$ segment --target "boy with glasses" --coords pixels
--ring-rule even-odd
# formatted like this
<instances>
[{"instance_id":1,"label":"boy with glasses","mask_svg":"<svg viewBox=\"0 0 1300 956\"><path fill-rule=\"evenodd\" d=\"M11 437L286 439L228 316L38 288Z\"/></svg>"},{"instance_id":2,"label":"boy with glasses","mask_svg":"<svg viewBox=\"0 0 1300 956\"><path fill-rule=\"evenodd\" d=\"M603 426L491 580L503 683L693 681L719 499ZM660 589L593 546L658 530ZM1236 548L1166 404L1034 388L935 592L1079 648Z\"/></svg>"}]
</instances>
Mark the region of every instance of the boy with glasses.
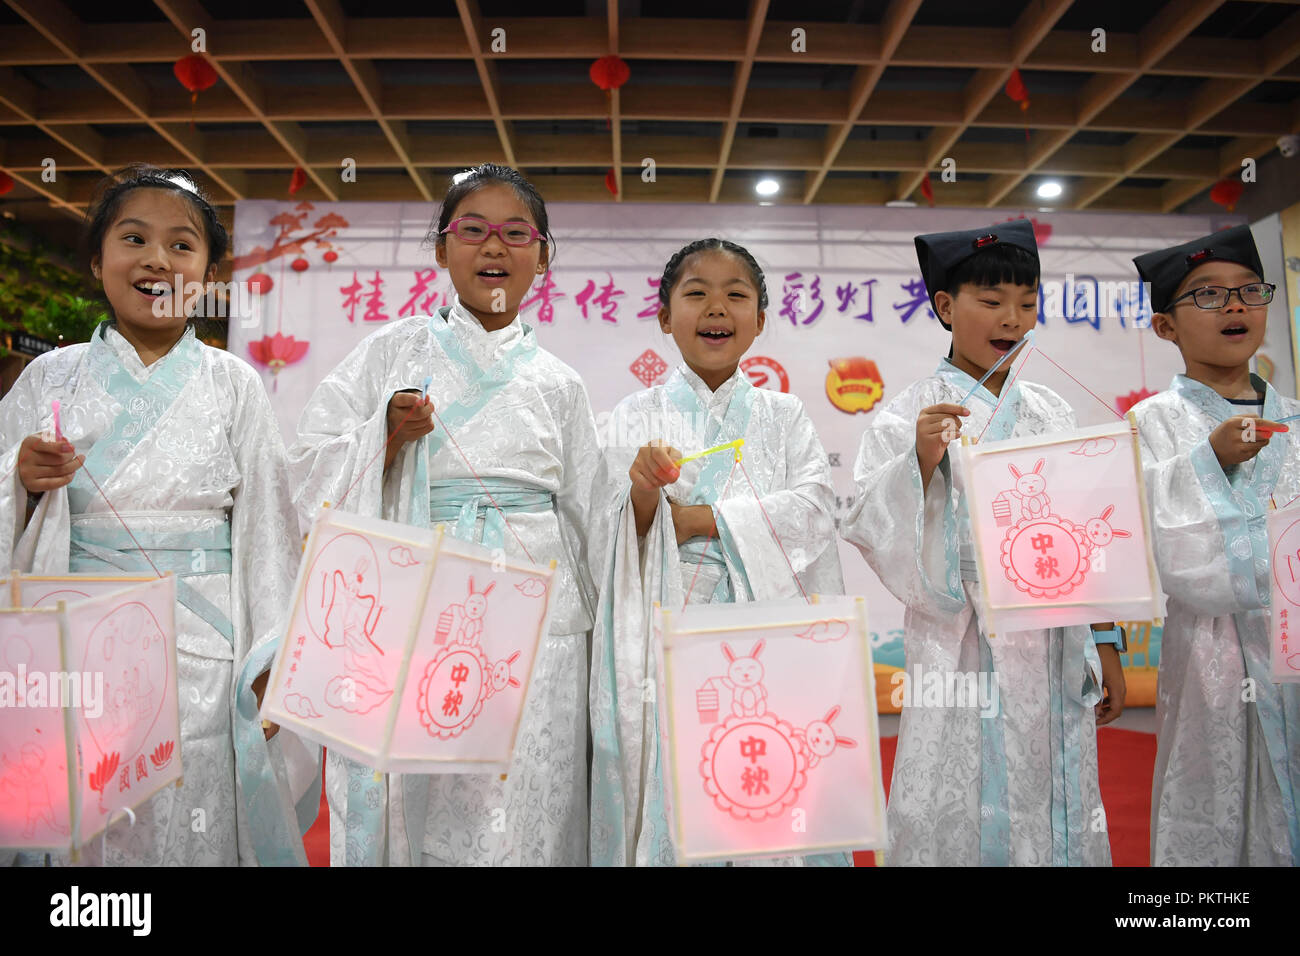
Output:
<instances>
[{"instance_id":1,"label":"boy with glasses","mask_svg":"<svg viewBox=\"0 0 1300 956\"><path fill-rule=\"evenodd\" d=\"M1250 370L1250 361L1264 338L1268 305L1276 287L1266 282L1250 228L1242 225L1134 259L1140 277L1149 284L1155 333L1179 347L1187 368L1167 390L1135 406L1154 529L1156 558L1169 602L1162 643L1157 710L1158 745L1152 796L1151 859L1153 865L1294 865L1300 861L1300 826L1295 805L1300 791L1300 685L1271 683L1269 662L1270 559L1265 514L1300 495L1300 445L1279 421L1300 413L1300 402L1283 397Z\"/></svg>"}]
</instances>

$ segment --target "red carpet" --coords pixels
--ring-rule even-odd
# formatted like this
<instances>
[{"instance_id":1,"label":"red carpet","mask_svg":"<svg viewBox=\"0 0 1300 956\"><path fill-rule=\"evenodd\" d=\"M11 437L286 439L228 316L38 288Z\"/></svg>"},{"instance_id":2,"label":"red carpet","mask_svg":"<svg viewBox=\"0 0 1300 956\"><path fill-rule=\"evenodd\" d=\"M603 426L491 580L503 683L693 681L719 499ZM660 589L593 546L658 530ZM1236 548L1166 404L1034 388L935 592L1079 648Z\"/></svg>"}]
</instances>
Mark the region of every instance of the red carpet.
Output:
<instances>
[{"instance_id":1,"label":"red carpet","mask_svg":"<svg viewBox=\"0 0 1300 956\"><path fill-rule=\"evenodd\" d=\"M1098 732L1100 784L1109 827L1113 862L1115 866L1147 866L1149 857L1149 826L1152 775L1157 744L1153 734L1102 727ZM328 811L323 794L320 815L303 840L311 866L329 866L329 830ZM887 793L891 778L897 737L881 738L882 769ZM854 853L857 866L871 866L873 853Z\"/></svg>"}]
</instances>

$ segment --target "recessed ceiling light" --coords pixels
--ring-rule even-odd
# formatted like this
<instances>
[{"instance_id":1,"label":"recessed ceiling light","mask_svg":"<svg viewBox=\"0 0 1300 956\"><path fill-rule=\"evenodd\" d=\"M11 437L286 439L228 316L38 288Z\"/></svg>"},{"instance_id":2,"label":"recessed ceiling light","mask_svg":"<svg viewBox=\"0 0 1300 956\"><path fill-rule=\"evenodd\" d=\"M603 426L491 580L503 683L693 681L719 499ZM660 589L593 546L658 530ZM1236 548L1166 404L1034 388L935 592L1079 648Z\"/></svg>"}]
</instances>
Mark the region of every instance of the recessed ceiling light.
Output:
<instances>
[{"instance_id":1,"label":"recessed ceiling light","mask_svg":"<svg viewBox=\"0 0 1300 956\"><path fill-rule=\"evenodd\" d=\"M916 202L909 200L899 200L897 199L888 201L884 204L886 207L899 208L914 208L918 205Z\"/></svg>"},{"instance_id":2,"label":"recessed ceiling light","mask_svg":"<svg viewBox=\"0 0 1300 956\"><path fill-rule=\"evenodd\" d=\"M758 194L764 196L772 196L779 192L780 186L779 182L774 179L763 179L756 183L755 189Z\"/></svg>"},{"instance_id":3,"label":"recessed ceiling light","mask_svg":"<svg viewBox=\"0 0 1300 956\"><path fill-rule=\"evenodd\" d=\"M1045 181L1038 186L1037 191L1037 197L1045 199L1051 199L1059 197L1062 192L1062 187L1059 182L1051 181Z\"/></svg>"}]
</instances>

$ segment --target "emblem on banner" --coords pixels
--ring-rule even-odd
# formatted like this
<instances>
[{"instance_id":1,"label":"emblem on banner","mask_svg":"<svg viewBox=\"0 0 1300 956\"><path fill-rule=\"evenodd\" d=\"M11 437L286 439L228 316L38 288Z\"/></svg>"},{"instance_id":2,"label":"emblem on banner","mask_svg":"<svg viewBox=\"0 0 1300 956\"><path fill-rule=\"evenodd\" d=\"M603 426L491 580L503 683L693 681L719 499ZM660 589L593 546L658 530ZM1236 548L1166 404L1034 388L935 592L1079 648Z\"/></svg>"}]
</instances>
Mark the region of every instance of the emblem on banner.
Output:
<instances>
[{"instance_id":1,"label":"emblem on banner","mask_svg":"<svg viewBox=\"0 0 1300 956\"><path fill-rule=\"evenodd\" d=\"M755 387L766 388L779 391L785 393L789 393L789 377L782 365L773 359L763 356L752 356L739 363L740 370L744 372Z\"/></svg>"},{"instance_id":2,"label":"emblem on banner","mask_svg":"<svg viewBox=\"0 0 1300 956\"><path fill-rule=\"evenodd\" d=\"M667 363L655 352L651 349L646 349L630 366L630 371L646 387L652 386L668 369Z\"/></svg>"},{"instance_id":3,"label":"emblem on banner","mask_svg":"<svg viewBox=\"0 0 1300 956\"><path fill-rule=\"evenodd\" d=\"M833 406L840 410L851 414L870 411L883 395L883 381L875 361L859 356L829 360L829 369L825 384L827 397Z\"/></svg>"}]
</instances>

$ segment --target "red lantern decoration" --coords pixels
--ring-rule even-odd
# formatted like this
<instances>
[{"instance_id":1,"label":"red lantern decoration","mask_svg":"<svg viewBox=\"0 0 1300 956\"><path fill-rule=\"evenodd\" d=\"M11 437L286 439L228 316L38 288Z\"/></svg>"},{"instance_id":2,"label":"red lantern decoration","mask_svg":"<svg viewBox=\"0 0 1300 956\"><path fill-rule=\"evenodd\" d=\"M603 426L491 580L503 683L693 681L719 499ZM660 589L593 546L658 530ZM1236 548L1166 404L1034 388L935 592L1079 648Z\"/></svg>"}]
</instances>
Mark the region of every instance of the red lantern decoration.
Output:
<instances>
[{"instance_id":1,"label":"red lantern decoration","mask_svg":"<svg viewBox=\"0 0 1300 956\"><path fill-rule=\"evenodd\" d=\"M923 196L931 207L935 205L933 187L929 173L927 173L924 178L920 186L920 190Z\"/></svg>"},{"instance_id":2,"label":"red lantern decoration","mask_svg":"<svg viewBox=\"0 0 1300 956\"><path fill-rule=\"evenodd\" d=\"M611 167L607 172L604 179L605 186L612 195L618 196L618 188L615 170Z\"/></svg>"},{"instance_id":3,"label":"red lantern decoration","mask_svg":"<svg viewBox=\"0 0 1300 956\"><path fill-rule=\"evenodd\" d=\"M1209 192L1210 199L1217 204L1221 205L1229 212L1233 212L1236 204L1244 192L1244 183L1235 176L1216 182Z\"/></svg>"},{"instance_id":4,"label":"red lantern decoration","mask_svg":"<svg viewBox=\"0 0 1300 956\"><path fill-rule=\"evenodd\" d=\"M611 99L611 91L616 90L626 83L630 75L630 69L625 61L616 55L608 55L593 62L589 70L590 80L606 92L607 104ZM610 128L610 120L607 116L607 129Z\"/></svg>"},{"instance_id":5,"label":"red lantern decoration","mask_svg":"<svg viewBox=\"0 0 1300 956\"><path fill-rule=\"evenodd\" d=\"M329 250L324 253L322 257L324 261L331 264L338 260L338 253L332 250Z\"/></svg>"},{"instance_id":6,"label":"red lantern decoration","mask_svg":"<svg viewBox=\"0 0 1300 956\"><path fill-rule=\"evenodd\" d=\"M198 93L209 89L218 81L219 77L215 69L204 57L197 54L191 54L174 61L173 72L177 79L191 94L191 107L192 111L191 126L194 127L194 114Z\"/></svg>"},{"instance_id":7,"label":"red lantern decoration","mask_svg":"<svg viewBox=\"0 0 1300 956\"><path fill-rule=\"evenodd\" d=\"M257 272L247 278L246 282L251 291L259 295L266 295L273 287L273 282L270 276L261 272Z\"/></svg>"},{"instance_id":8,"label":"red lantern decoration","mask_svg":"<svg viewBox=\"0 0 1300 956\"><path fill-rule=\"evenodd\" d=\"M627 63L617 55L608 55L598 59L592 63L589 72L591 80L601 89L606 92L617 89L626 83L630 76L630 69Z\"/></svg>"},{"instance_id":9,"label":"red lantern decoration","mask_svg":"<svg viewBox=\"0 0 1300 956\"><path fill-rule=\"evenodd\" d=\"M306 271L309 267L309 261L304 258L300 257L295 259L294 259L290 265L293 270L300 273Z\"/></svg>"},{"instance_id":10,"label":"red lantern decoration","mask_svg":"<svg viewBox=\"0 0 1300 956\"><path fill-rule=\"evenodd\" d=\"M1005 86L1005 92L1012 100L1018 103L1022 111L1027 110L1030 103L1027 88L1018 69L1013 69Z\"/></svg>"},{"instance_id":11,"label":"red lantern decoration","mask_svg":"<svg viewBox=\"0 0 1300 956\"><path fill-rule=\"evenodd\" d=\"M0 170L0 196L6 195L15 188L15 181L11 176Z\"/></svg>"},{"instance_id":12,"label":"red lantern decoration","mask_svg":"<svg viewBox=\"0 0 1300 956\"><path fill-rule=\"evenodd\" d=\"M301 166L295 167L291 175L291 179L288 191L290 195L296 194L305 184L307 180L307 176L306 172Z\"/></svg>"},{"instance_id":13,"label":"red lantern decoration","mask_svg":"<svg viewBox=\"0 0 1300 956\"><path fill-rule=\"evenodd\" d=\"M274 378L285 367L300 360L308 350L309 342L295 340L293 336L285 336L278 332L271 336L265 336L258 340L249 343L249 353L255 361L270 368ZM278 379L273 384L273 390L278 390Z\"/></svg>"}]
</instances>

